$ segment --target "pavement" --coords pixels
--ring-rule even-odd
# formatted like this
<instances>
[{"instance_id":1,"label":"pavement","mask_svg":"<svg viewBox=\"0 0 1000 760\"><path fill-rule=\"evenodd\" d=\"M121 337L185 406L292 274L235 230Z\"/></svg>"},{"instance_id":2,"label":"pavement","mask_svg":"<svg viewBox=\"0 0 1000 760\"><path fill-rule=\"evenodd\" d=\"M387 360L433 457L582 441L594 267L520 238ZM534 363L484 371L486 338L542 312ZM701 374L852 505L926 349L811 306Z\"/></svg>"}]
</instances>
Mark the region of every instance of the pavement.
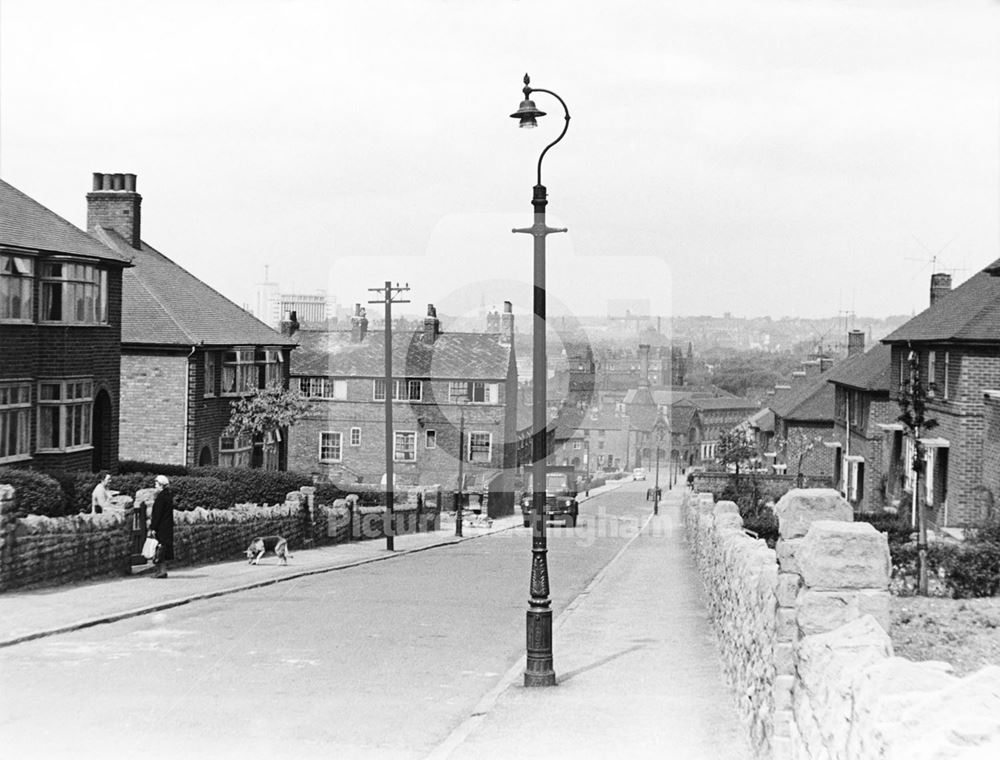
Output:
<instances>
[{"instance_id":1,"label":"pavement","mask_svg":"<svg viewBox=\"0 0 1000 760\"><path fill-rule=\"evenodd\" d=\"M751 754L734 707L735 698L724 679L706 609L702 587L683 541L680 513L683 485L665 493L657 516L652 515L609 564L553 622L556 687L527 689L523 685L523 660L512 667L474 709L429 756L433 760L504 757L532 758L661 757L721 760L749 760ZM386 550L383 539L296 550L291 564L282 567L273 556L253 567L244 560L170 570L168 579L153 579L143 574L59 587L10 592L0 595L0 647L155 612L201 600L317 574L382 561L520 527L520 514L491 521L463 523L463 537L454 537L454 520L444 521L438 531L395 536L393 553ZM620 481L590 491L589 499L620 486Z\"/></svg>"}]
</instances>

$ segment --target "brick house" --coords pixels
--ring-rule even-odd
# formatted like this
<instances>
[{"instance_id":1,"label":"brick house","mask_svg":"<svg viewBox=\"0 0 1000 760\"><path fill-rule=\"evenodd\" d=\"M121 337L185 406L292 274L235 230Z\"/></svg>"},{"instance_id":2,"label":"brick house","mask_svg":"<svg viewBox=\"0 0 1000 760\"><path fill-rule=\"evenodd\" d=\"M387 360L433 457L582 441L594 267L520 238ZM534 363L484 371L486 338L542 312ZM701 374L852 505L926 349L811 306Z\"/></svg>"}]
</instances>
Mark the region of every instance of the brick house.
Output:
<instances>
[{"instance_id":1,"label":"brick house","mask_svg":"<svg viewBox=\"0 0 1000 760\"><path fill-rule=\"evenodd\" d=\"M900 413L899 405L890 398L890 349L881 343L865 353L863 331L852 331L848 336L848 357L826 374L835 394L832 442L836 444L833 483L858 512L878 511L900 497L901 477L904 473L902 465L901 425L897 419Z\"/></svg>"},{"instance_id":2,"label":"brick house","mask_svg":"<svg viewBox=\"0 0 1000 760\"><path fill-rule=\"evenodd\" d=\"M714 461L718 444L722 434L731 431L743 423L758 410L758 405L746 398L731 396L724 396L712 398L692 396L689 402L698 410L702 428L702 437L699 455L699 459L704 462Z\"/></svg>"},{"instance_id":3,"label":"brick house","mask_svg":"<svg viewBox=\"0 0 1000 760\"><path fill-rule=\"evenodd\" d=\"M87 228L91 237L132 262L122 284L120 455L122 459L190 466L248 466L282 469L286 466L285 445L280 435L271 440L243 440L221 435L230 421L232 401L270 383L288 384L289 354L296 342L265 325L140 238L141 197L135 190L135 175L93 174L93 191L87 194Z\"/></svg>"},{"instance_id":4,"label":"brick house","mask_svg":"<svg viewBox=\"0 0 1000 760\"><path fill-rule=\"evenodd\" d=\"M129 258L105 246L20 191L0 179L0 463L43 470L96 470L116 467L119 453L119 395L122 319L122 272L129 267Z\"/></svg>"},{"instance_id":5,"label":"brick house","mask_svg":"<svg viewBox=\"0 0 1000 760\"><path fill-rule=\"evenodd\" d=\"M499 333L443 332L433 307L429 307L422 331L392 331L392 389L385 388L384 331L369 331L367 318L358 304L350 331L300 331L295 334L299 347L292 356L291 381L313 401L310 412L290 430L289 466L340 484L362 483L379 484L384 479L386 446L385 394L390 391L393 401L393 468L397 485L441 485L448 489L456 486L461 455L466 490L511 492L517 461L517 371L513 341L513 315L509 302L504 304L503 323Z\"/></svg>"},{"instance_id":6,"label":"brick house","mask_svg":"<svg viewBox=\"0 0 1000 760\"><path fill-rule=\"evenodd\" d=\"M1000 428L997 423L997 392L1000 382L1000 260L996 261L951 291L950 275L932 275L931 306L882 340L891 348L890 373L890 395L898 401L908 379L911 351L929 393L926 416L937 421L937 426L929 431L923 441L927 455L926 477L921 479L921 493L929 509L928 519L939 527L960 527L974 523L992 513L1000 484L998 480ZM909 461L909 439L904 437L904 461Z\"/></svg>"},{"instance_id":7,"label":"brick house","mask_svg":"<svg viewBox=\"0 0 1000 760\"><path fill-rule=\"evenodd\" d=\"M835 399L834 388L827 380L824 363L819 361L803 362L804 369L792 373L792 381L790 385L776 387L776 393L767 403L774 415L774 441L776 445L775 469L790 474L830 478L834 472L836 457L830 450L838 448L833 440L834 403ZM820 439L823 443L807 449L797 442ZM802 453L800 470L798 453Z\"/></svg>"}]
</instances>

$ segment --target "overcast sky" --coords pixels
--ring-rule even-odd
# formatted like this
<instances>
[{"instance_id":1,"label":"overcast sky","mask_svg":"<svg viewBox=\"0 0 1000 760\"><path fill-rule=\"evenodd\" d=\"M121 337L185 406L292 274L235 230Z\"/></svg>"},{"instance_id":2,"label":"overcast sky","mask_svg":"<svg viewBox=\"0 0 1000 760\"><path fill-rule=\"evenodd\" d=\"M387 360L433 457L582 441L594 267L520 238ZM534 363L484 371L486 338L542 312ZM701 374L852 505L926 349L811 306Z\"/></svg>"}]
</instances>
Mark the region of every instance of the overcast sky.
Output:
<instances>
[{"instance_id":1,"label":"overcast sky","mask_svg":"<svg viewBox=\"0 0 1000 760\"><path fill-rule=\"evenodd\" d=\"M366 301L385 279L409 283L414 313L432 302L447 314L512 300L519 311L530 311L531 239L510 229L531 224L531 192L538 153L561 129L561 108L549 95L535 97L547 116L536 130L519 130L508 116L519 106L523 74L565 98L573 117L566 138L546 155L542 178L549 190L549 223L570 231L549 237L551 313L604 314L608 299L648 300L650 313L824 316L908 314L926 307L932 256L960 282L1000 256L1000 4L993 0L723 0L623 2L490 1L343 2L255 0L0 0L0 177L81 227L92 172L135 172L143 199L142 238L237 303L253 305L266 268L284 292L329 291L342 305Z\"/></svg>"}]
</instances>

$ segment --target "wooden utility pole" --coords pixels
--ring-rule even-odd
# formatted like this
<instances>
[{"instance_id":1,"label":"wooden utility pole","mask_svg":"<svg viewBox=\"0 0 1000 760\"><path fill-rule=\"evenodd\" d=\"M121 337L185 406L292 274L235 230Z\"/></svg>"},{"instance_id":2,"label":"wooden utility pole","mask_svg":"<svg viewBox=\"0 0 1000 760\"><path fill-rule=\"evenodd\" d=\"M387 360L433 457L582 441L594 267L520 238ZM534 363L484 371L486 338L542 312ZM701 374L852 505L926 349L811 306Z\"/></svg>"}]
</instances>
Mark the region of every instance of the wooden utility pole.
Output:
<instances>
[{"instance_id":1,"label":"wooden utility pole","mask_svg":"<svg viewBox=\"0 0 1000 760\"><path fill-rule=\"evenodd\" d=\"M394 287L390 281L385 281L383 288L371 288L367 290L383 294L380 300L370 300L369 304L384 303L384 356L385 392L384 396L385 424L386 515L386 549L394 552L394 474L393 470L394 452L394 437L392 413L393 392L391 307L393 303L409 303L409 301L395 298L395 294L409 291L408 282L401 288L397 283Z\"/></svg>"}]
</instances>

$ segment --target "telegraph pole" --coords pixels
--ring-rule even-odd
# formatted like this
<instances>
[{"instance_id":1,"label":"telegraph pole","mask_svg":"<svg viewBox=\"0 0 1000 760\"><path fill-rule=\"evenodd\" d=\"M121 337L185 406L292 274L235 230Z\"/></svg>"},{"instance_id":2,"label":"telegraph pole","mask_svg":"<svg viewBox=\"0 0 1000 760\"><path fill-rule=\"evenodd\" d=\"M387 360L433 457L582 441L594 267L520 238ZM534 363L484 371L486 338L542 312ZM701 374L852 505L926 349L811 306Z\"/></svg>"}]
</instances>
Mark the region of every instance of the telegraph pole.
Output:
<instances>
[{"instance_id":1,"label":"telegraph pole","mask_svg":"<svg viewBox=\"0 0 1000 760\"><path fill-rule=\"evenodd\" d=\"M385 281L383 288L369 288L368 290L382 294L382 298L378 300L369 300L369 304L384 303L384 354L385 388L384 402L385 416L385 453L387 522L386 529L386 551L394 551L394 474L393 470L394 452L394 442L392 412L393 390L392 363L392 334L391 307L393 303L408 303L410 301L396 298L396 294L410 291L407 282L401 288L397 282L394 287L390 281Z\"/></svg>"}]
</instances>

